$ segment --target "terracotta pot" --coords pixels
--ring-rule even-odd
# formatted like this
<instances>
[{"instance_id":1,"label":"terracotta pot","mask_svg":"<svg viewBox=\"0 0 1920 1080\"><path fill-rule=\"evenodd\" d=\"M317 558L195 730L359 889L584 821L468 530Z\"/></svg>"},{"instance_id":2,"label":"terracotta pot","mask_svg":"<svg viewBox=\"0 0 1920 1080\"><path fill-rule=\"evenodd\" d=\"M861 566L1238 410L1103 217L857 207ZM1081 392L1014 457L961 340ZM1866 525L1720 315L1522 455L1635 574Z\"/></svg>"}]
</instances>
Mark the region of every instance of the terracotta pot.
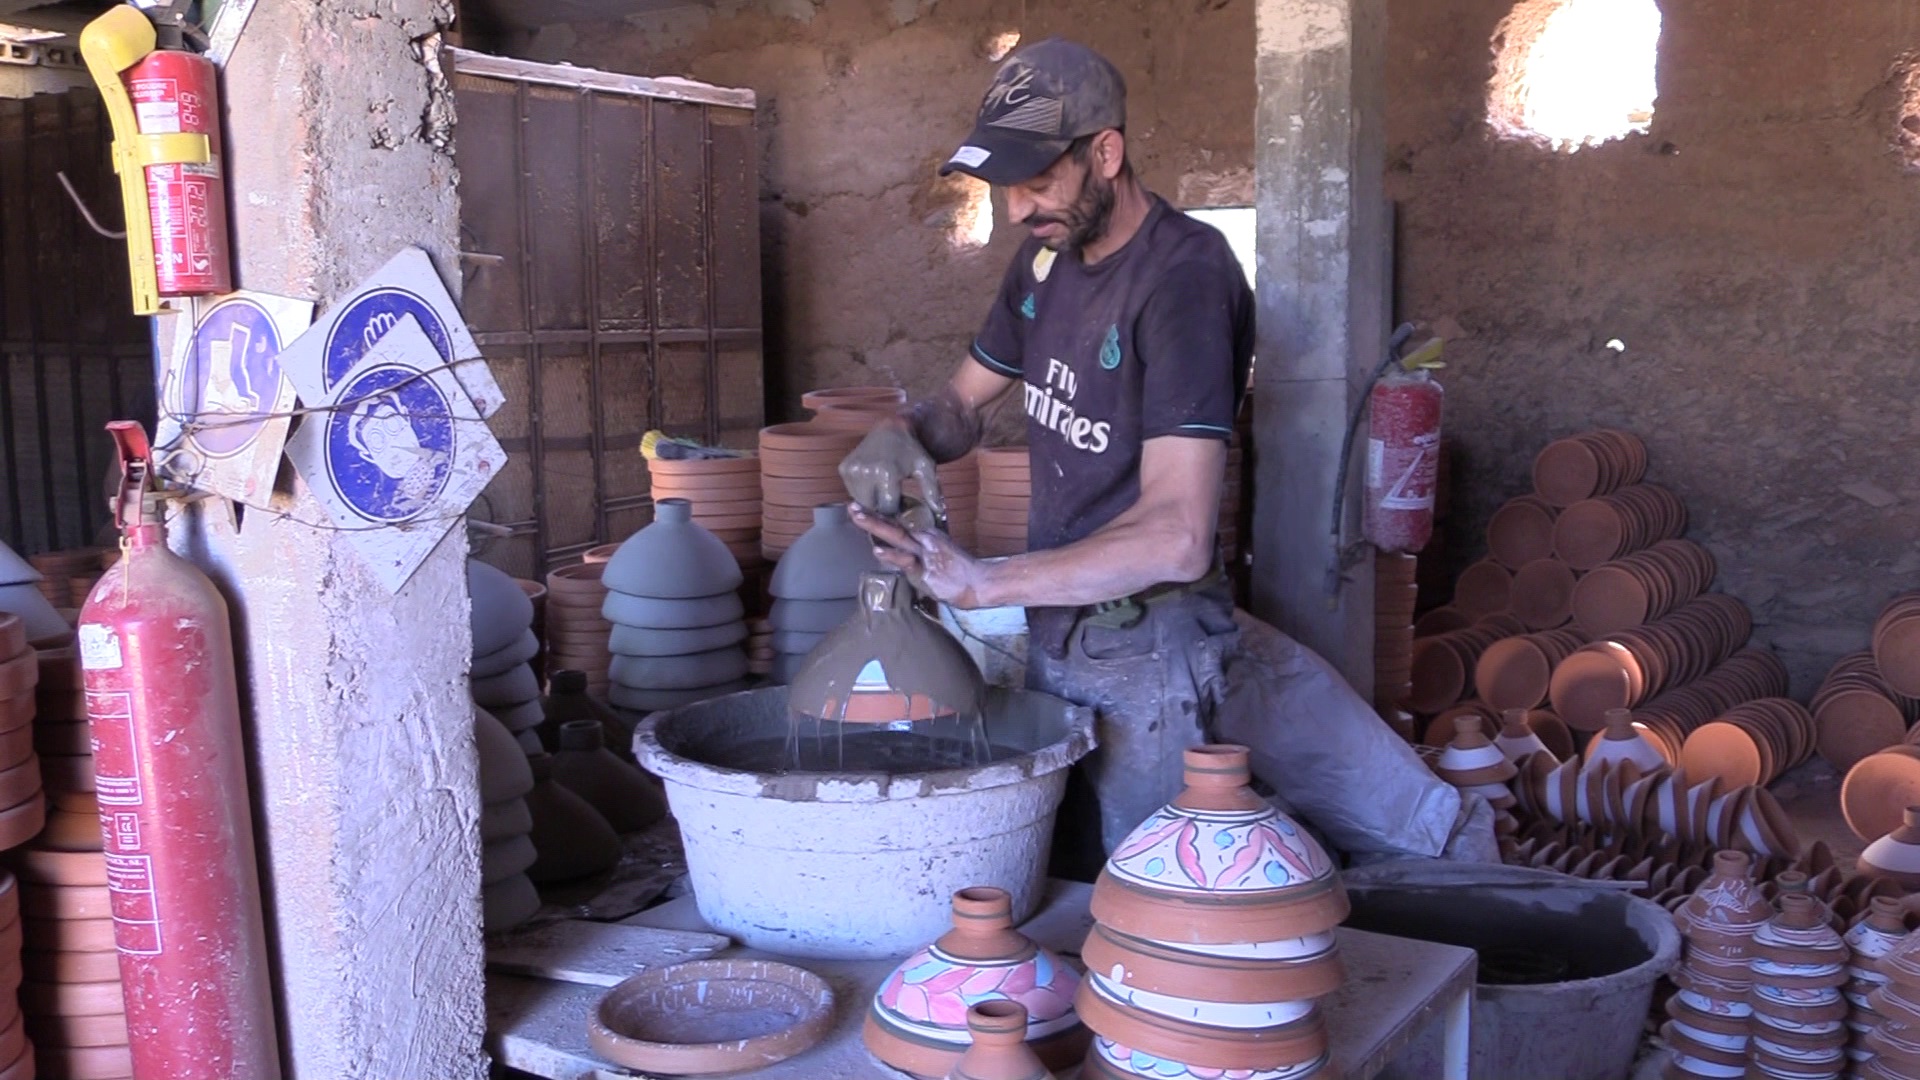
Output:
<instances>
[{"instance_id":1,"label":"terracotta pot","mask_svg":"<svg viewBox=\"0 0 1920 1080\"><path fill-rule=\"evenodd\" d=\"M1096 1036L1093 1048L1082 1069L1082 1080L1134 1080L1139 1077L1148 1080L1214 1080L1225 1075L1217 1069L1188 1065L1155 1056L1139 1049ZM1245 1074L1256 1080L1302 1080L1326 1074L1328 1060L1324 1057L1283 1069Z\"/></svg>"},{"instance_id":2,"label":"terracotta pot","mask_svg":"<svg viewBox=\"0 0 1920 1080\"><path fill-rule=\"evenodd\" d=\"M967 1016L967 1028L971 1035L970 1045L948 1075L949 1080L1053 1080L1053 1075L1027 1044L1027 1015L1024 1007L1012 1001L997 1000L979 1003L970 1009Z\"/></svg>"},{"instance_id":3,"label":"terracotta pot","mask_svg":"<svg viewBox=\"0 0 1920 1080\"><path fill-rule=\"evenodd\" d=\"M1225 945L1254 941L1279 941L1325 933L1346 917L1349 904L1330 860L1309 835L1249 789L1248 752L1245 747L1214 745L1185 751L1187 789L1123 840L1098 877L1091 905L1095 920L1135 937L1176 945Z\"/></svg>"},{"instance_id":4,"label":"terracotta pot","mask_svg":"<svg viewBox=\"0 0 1920 1080\"><path fill-rule=\"evenodd\" d=\"M1344 970L1332 932L1290 941L1222 946L1171 945L1134 937L1097 923L1082 948L1082 957L1090 970L1098 972L1116 987L1173 998L1251 1005L1285 1001L1310 1001L1333 993L1343 984Z\"/></svg>"},{"instance_id":5,"label":"terracotta pot","mask_svg":"<svg viewBox=\"0 0 1920 1080\"><path fill-rule=\"evenodd\" d=\"M833 406L852 404L904 405L907 400L906 392L903 388L880 386L853 386L847 387L817 389L803 393L801 401L803 407L811 411Z\"/></svg>"},{"instance_id":6,"label":"terracotta pot","mask_svg":"<svg viewBox=\"0 0 1920 1080\"><path fill-rule=\"evenodd\" d=\"M1326 1054L1328 1046L1323 1017L1312 1003L1278 1003L1266 1006L1221 1006L1178 999L1158 999L1115 988L1096 973L1088 973L1075 1000L1082 1019L1102 1038L1162 1059L1222 1070L1282 1070L1316 1062Z\"/></svg>"},{"instance_id":7,"label":"terracotta pot","mask_svg":"<svg viewBox=\"0 0 1920 1080\"><path fill-rule=\"evenodd\" d=\"M1078 970L1055 955L1039 948L1012 928L1010 894L998 888L978 887L957 891L952 898L953 929L897 966L871 1000L863 1029L864 1043L881 1061L917 1076L945 1076L968 1046L968 1007L986 998L1016 1002L1030 1019L1026 1035L1045 1067L1064 1071L1082 1058L1090 1036L1073 1010L1073 997L1081 979Z\"/></svg>"}]
</instances>

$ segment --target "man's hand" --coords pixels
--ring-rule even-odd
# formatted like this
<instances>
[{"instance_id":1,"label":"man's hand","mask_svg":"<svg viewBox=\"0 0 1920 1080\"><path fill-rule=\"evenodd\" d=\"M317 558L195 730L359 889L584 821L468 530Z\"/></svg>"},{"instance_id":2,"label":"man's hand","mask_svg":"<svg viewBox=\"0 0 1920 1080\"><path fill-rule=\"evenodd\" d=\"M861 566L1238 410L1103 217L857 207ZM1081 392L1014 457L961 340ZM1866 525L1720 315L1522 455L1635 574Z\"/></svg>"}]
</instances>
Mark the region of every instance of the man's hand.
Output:
<instances>
[{"instance_id":1,"label":"man's hand","mask_svg":"<svg viewBox=\"0 0 1920 1080\"><path fill-rule=\"evenodd\" d=\"M984 588L988 572L987 566L967 553L945 535L936 531L912 531L856 508L851 511L852 521L876 539L875 555L883 564L903 572L921 593L961 609L985 606Z\"/></svg>"},{"instance_id":2,"label":"man's hand","mask_svg":"<svg viewBox=\"0 0 1920 1080\"><path fill-rule=\"evenodd\" d=\"M940 488L934 459L915 437L904 420L888 420L872 430L855 450L841 462L839 472L849 494L857 506L886 517L896 516L900 512L902 484L911 476L919 481L925 502L940 516L944 517L946 505Z\"/></svg>"}]
</instances>

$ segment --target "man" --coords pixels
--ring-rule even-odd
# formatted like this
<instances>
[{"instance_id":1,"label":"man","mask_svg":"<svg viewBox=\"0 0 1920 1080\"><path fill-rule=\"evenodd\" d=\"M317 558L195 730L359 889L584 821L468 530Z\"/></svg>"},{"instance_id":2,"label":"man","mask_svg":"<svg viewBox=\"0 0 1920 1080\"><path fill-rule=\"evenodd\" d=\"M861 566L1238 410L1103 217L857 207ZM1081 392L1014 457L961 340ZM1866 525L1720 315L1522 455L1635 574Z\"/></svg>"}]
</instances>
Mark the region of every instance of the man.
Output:
<instances>
[{"instance_id":1,"label":"man","mask_svg":"<svg viewBox=\"0 0 1920 1080\"><path fill-rule=\"evenodd\" d=\"M1257 769L1270 783L1320 787L1275 762L1279 728L1257 713L1275 706L1275 680L1292 677L1315 713L1331 698L1341 728L1367 724L1366 755L1387 755L1407 796L1355 791L1336 798L1386 798L1400 820L1379 830L1377 849L1436 854L1459 804L1318 657L1303 666L1291 641L1284 656L1253 659L1242 643L1213 537L1227 448L1253 348L1253 298L1222 234L1174 209L1140 183L1127 158L1124 79L1109 62L1084 46L1054 38L1022 49L1002 65L980 109L973 134L941 169L974 175L1002 191L1009 220L1030 228L972 349L944 391L876 429L842 465L858 524L878 540L881 560L908 573L923 592L960 608L1025 605L1029 624L1029 686L1096 709L1098 743L1063 807L1055 870L1087 879L1122 837L1181 788L1182 750L1220 736L1255 742ZM912 475L937 500L936 462L955 460L976 446L988 407L1019 382L1027 415L1032 479L1028 554L994 562L977 561L941 534L909 531L890 520L899 510L901 481ZM1437 815L1450 819L1437 830L1409 820ZM1220 724L1238 698L1244 723ZM1329 800L1309 791L1305 810ZM1343 819L1343 807L1316 816Z\"/></svg>"}]
</instances>

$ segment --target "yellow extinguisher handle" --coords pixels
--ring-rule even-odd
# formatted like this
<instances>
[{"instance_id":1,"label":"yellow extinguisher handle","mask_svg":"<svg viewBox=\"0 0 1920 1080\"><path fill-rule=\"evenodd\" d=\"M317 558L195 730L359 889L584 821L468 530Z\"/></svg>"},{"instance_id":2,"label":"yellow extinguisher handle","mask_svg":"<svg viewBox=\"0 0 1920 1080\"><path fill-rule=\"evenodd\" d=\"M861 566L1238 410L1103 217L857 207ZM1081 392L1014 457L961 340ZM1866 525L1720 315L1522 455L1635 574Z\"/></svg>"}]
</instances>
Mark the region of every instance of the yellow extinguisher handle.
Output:
<instances>
[{"instance_id":1,"label":"yellow extinguisher handle","mask_svg":"<svg viewBox=\"0 0 1920 1080\"><path fill-rule=\"evenodd\" d=\"M115 136L111 161L119 178L125 217L125 228L135 315L152 315L160 310L144 165L140 162L138 122L120 74L146 57L156 48L156 32L151 22L139 11L128 4L117 5L88 24L80 34L80 50L90 74L100 90Z\"/></svg>"}]
</instances>

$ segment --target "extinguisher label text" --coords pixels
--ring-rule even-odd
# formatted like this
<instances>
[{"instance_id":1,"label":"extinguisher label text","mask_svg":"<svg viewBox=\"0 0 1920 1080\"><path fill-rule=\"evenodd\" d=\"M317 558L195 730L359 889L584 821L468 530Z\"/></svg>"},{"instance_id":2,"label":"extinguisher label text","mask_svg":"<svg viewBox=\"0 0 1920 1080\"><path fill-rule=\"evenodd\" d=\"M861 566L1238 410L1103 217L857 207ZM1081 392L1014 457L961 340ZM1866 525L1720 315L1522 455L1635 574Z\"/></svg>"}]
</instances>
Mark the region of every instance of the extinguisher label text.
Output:
<instances>
[{"instance_id":1,"label":"extinguisher label text","mask_svg":"<svg viewBox=\"0 0 1920 1080\"><path fill-rule=\"evenodd\" d=\"M78 629L77 635L83 670L116 670L121 668L124 662L119 638L111 628L96 624L82 624Z\"/></svg>"}]
</instances>

